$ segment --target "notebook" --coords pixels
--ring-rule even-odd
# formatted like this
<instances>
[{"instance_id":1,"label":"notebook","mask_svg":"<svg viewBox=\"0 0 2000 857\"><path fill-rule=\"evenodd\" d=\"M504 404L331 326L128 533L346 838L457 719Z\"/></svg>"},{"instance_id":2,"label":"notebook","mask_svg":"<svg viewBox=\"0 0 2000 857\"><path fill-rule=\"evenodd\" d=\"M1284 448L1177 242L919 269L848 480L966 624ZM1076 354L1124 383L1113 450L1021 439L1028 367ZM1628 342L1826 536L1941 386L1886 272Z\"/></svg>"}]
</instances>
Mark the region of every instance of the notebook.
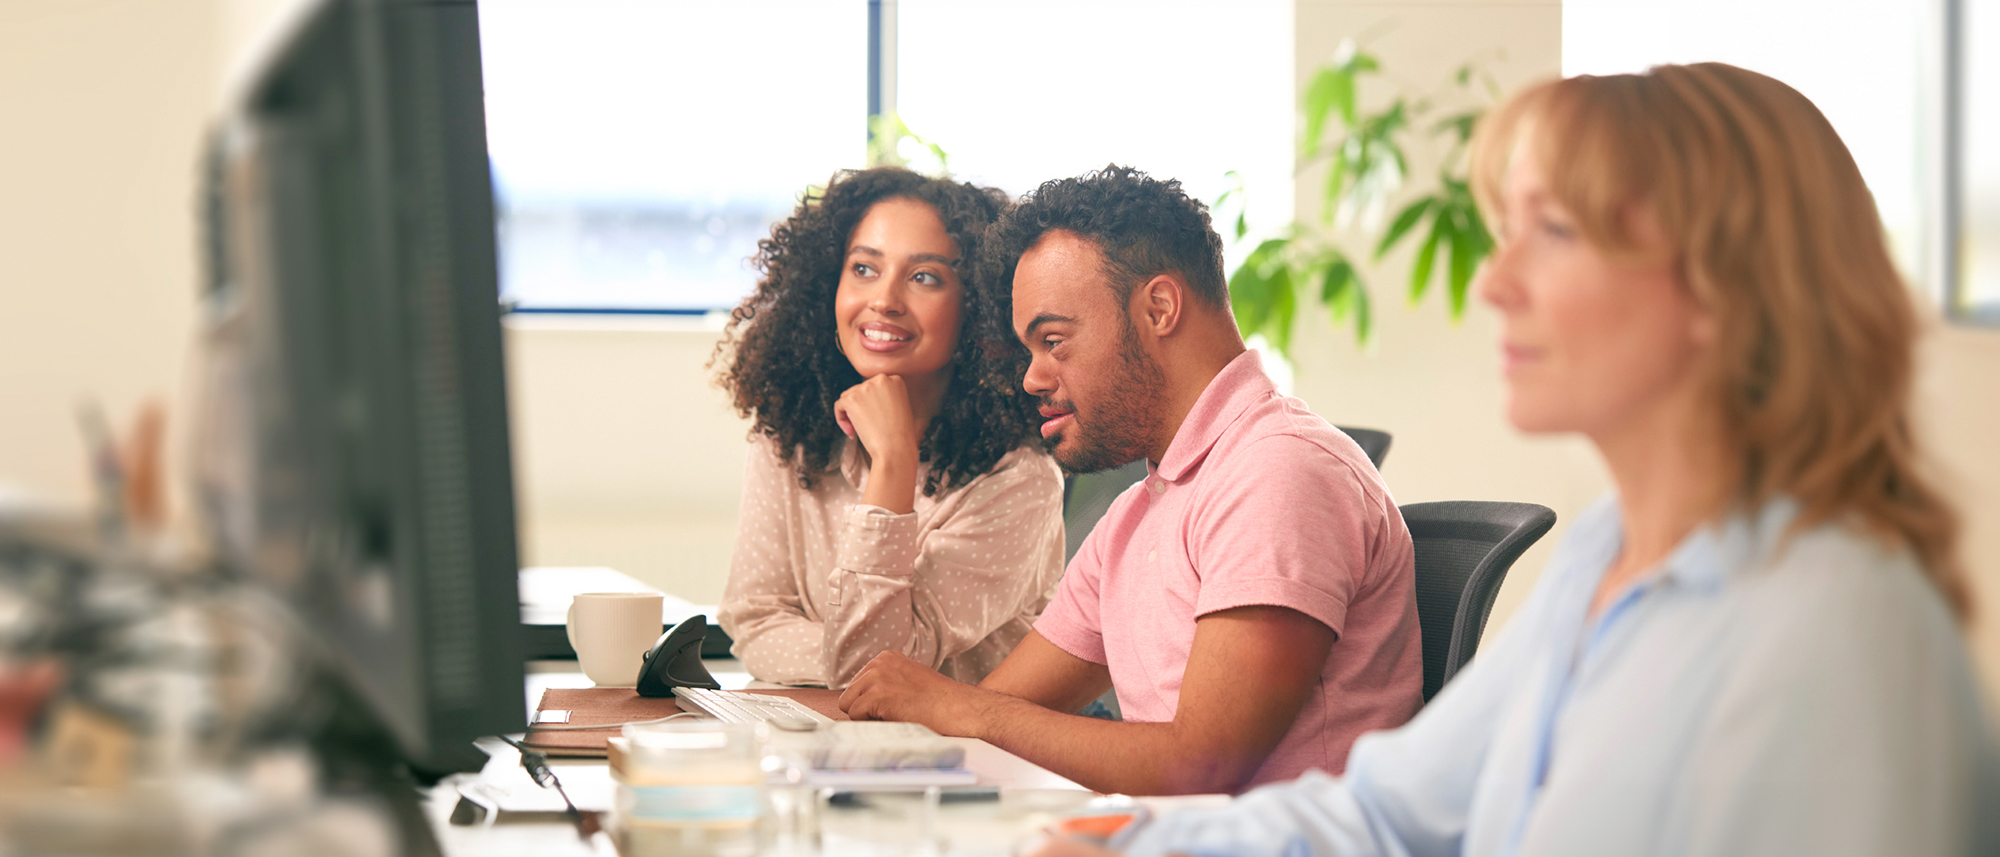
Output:
<instances>
[{"instance_id":1,"label":"notebook","mask_svg":"<svg viewBox=\"0 0 2000 857\"><path fill-rule=\"evenodd\" d=\"M608 724L602 729L576 730L554 730L529 727L524 743L551 756L580 757L605 757L608 738L619 734L623 723L660 718L685 711L675 698L641 698L633 688L553 688L545 691L538 705L538 711L569 711L566 725ZM838 693L827 688L753 690L748 692L789 697L801 704L836 721L850 720L838 707Z\"/></svg>"}]
</instances>

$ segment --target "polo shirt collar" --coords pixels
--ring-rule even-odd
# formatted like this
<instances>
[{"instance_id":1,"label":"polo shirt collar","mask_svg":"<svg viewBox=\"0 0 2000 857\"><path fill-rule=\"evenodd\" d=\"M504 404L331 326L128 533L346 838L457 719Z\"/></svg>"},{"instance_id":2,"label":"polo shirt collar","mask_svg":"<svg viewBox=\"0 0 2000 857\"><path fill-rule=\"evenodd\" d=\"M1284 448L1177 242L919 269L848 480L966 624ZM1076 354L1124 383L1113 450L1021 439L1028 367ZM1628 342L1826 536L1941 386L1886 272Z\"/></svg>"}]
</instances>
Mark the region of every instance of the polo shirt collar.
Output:
<instances>
[{"instance_id":1,"label":"polo shirt collar","mask_svg":"<svg viewBox=\"0 0 2000 857\"><path fill-rule=\"evenodd\" d=\"M1171 482L1178 481L1205 457L1224 432L1252 406L1276 394L1276 388L1264 371L1258 351L1246 349L1223 368L1208 384L1181 424L1161 461L1148 467L1157 477Z\"/></svg>"}]
</instances>

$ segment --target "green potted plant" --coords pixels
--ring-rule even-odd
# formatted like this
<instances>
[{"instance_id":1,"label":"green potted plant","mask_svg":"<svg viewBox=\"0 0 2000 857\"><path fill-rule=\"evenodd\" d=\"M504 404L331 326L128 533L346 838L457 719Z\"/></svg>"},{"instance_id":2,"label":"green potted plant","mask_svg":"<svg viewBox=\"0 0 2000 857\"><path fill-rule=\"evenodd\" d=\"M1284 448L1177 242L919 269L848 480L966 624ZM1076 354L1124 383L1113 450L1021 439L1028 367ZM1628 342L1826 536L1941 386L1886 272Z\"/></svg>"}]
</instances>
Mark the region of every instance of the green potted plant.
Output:
<instances>
[{"instance_id":1,"label":"green potted plant","mask_svg":"<svg viewBox=\"0 0 2000 857\"><path fill-rule=\"evenodd\" d=\"M1313 75L1301 100L1304 123L1297 169L1328 163L1318 223L1293 222L1280 235L1260 241L1229 278L1232 307L1244 336L1259 334L1288 358L1292 331L1300 302L1318 300L1336 324L1351 323L1358 343L1368 344L1373 334L1372 298L1355 257L1338 236L1359 234L1372 244L1372 259L1379 260L1401 243L1422 236L1407 278L1409 301L1420 301L1440 276L1446 284L1453 318L1462 316L1472 275L1494 245L1469 188L1467 156L1472 130L1499 90L1493 78L1471 62L1457 68L1445 93L1435 97L1396 96L1379 110L1361 107L1362 85L1381 71L1378 60L1349 40ZM1444 146L1438 173L1384 225L1381 215L1390 198L1406 187L1412 145ZM1236 185L1215 201L1219 213L1234 205L1234 240L1243 241L1250 230L1242 205L1245 189L1238 175ZM1462 106L1482 90L1477 107Z\"/></svg>"}]
</instances>

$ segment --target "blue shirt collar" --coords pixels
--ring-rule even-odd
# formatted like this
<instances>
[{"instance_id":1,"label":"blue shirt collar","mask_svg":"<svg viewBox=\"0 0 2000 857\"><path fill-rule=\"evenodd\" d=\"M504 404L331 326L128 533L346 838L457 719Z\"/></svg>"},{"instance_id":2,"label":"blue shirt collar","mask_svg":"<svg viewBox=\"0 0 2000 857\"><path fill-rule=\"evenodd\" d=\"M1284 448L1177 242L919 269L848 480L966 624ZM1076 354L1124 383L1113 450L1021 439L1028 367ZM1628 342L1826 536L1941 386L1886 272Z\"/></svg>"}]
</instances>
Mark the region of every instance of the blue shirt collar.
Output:
<instances>
[{"instance_id":1,"label":"blue shirt collar","mask_svg":"<svg viewBox=\"0 0 2000 857\"><path fill-rule=\"evenodd\" d=\"M1787 497L1777 497L1754 509L1735 509L1697 528L1680 542L1662 563L1660 577L1677 585L1705 592L1715 592L1732 577L1764 565L1799 513L1796 502ZM1578 519L1573 538L1577 544L1568 563L1575 573L1588 574L1594 581L1606 571L1622 545L1622 510L1615 493L1590 506Z\"/></svg>"}]
</instances>

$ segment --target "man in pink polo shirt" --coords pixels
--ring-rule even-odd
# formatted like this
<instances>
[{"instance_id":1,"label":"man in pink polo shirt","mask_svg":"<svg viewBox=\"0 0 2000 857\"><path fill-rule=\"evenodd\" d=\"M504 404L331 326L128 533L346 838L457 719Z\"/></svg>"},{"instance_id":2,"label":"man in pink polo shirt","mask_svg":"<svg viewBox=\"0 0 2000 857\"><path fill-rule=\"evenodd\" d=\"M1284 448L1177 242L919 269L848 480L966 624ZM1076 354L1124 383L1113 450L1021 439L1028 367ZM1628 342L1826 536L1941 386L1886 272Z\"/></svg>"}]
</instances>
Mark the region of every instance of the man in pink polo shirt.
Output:
<instances>
[{"instance_id":1,"label":"man in pink polo shirt","mask_svg":"<svg viewBox=\"0 0 2000 857\"><path fill-rule=\"evenodd\" d=\"M1222 269L1222 247L1204 207L1171 182L1115 166L1077 178L1045 183L995 224L983 275L1012 283L1012 305L982 315L1008 319L1032 356L1024 387L1043 400L1044 434L1063 466L1082 473L1147 458L1149 476L1122 494L1083 543L1033 632L977 687L955 683L892 651L873 659L841 697L851 717L919 721L943 733L981 738L1096 790L1137 794L1235 792L1317 768L1338 774L1357 735L1402 724L1421 706L1422 669L1410 536L1384 483L1359 447L1298 400L1279 394L1236 330ZM1070 714L1115 685L1125 722L1095 720Z\"/></svg>"}]
</instances>

